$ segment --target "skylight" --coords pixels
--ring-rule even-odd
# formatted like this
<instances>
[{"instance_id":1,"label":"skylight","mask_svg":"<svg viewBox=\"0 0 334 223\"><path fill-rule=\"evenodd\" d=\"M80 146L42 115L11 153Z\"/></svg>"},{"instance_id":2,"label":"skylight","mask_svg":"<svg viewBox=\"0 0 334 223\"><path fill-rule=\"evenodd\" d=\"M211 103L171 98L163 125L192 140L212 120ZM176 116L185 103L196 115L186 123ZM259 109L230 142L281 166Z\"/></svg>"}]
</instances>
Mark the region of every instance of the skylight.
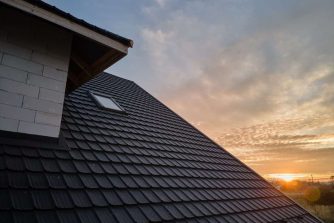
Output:
<instances>
[{"instance_id":1,"label":"skylight","mask_svg":"<svg viewBox=\"0 0 334 223\"><path fill-rule=\"evenodd\" d=\"M107 95L99 93L94 92L90 92L91 95L95 101L99 106L103 108L112 110L121 112L125 112L124 111L120 105L111 97Z\"/></svg>"}]
</instances>

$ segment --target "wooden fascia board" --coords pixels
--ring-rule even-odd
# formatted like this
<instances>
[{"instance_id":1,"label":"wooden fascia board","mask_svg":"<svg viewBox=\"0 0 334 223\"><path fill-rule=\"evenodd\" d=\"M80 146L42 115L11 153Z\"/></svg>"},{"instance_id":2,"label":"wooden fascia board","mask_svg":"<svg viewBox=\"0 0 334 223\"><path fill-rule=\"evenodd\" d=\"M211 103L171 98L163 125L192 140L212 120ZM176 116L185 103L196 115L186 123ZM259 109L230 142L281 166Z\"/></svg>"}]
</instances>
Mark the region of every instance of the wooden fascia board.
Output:
<instances>
[{"instance_id":1,"label":"wooden fascia board","mask_svg":"<svg viewBox=\"0 0 334 223\"><path fill-rule=\"evenodd\" d=\"M26 12L30 14L38 17L67 29L86 37L91 39L104 45L117 50L123 53L127 54L128 50L128 46L121 43L103 35L85 27L60 16L43 9L24 1L18 0L0 0L0 2L4 3L18 9Z\"/></svg>"}]
</instances>

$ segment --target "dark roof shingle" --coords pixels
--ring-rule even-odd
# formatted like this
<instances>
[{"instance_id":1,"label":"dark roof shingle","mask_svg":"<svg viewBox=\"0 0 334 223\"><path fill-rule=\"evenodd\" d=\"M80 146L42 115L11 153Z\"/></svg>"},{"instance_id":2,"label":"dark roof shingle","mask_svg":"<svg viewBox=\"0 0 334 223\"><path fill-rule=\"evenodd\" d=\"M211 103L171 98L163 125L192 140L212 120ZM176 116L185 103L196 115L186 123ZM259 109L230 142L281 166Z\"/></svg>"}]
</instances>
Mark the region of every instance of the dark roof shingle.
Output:
<instances>
[{"instance_id":1,"label":"dark roof shingle","mask_svg":"<svg viewBox=\"0 0 334 223\"><path fill-rule=\"evenodd\" d=\"M8 222L19 222L24 219L28 222L45 222L51 215L54 222L145 222L156 221L233 222L307 222L321 222L274 188L253 171L193 127L133 82L104 73L84 85L67 96L65 100L61 134L66 138L68 148L53 148L7 145L0 145L0 217ZM112 96L127 112L123 114L99 108L88 94L89 90L97 91Z\"/></svg>"}]
</instances>

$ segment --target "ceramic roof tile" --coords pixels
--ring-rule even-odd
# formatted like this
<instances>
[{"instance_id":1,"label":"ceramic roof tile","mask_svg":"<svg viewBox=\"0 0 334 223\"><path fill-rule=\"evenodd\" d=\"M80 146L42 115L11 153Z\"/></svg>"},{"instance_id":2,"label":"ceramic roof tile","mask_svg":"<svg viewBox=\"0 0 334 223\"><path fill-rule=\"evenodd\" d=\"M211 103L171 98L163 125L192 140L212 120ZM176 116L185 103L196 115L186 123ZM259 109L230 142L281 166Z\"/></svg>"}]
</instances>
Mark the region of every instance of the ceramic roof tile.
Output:
<instances>
[{"instance_id":1,"label":"ceramic roof tile","mask_svg":"<svg viewBox=\"0 0 334 223\"><path fill-rule=\"evenodd\" d=\"M96 161L96 157L95 157L93 152L91 151L81 151L81 153L86 160L92 161Z\"/></svg>"},{"instance_id":2,"label":"ceramic roof tile","mask_svg":"<svg viewBox=\"0 0 334 223\"><path fill-rule=\"evenodd\" d=\"M117 222L116 218L114 217L108 208L98 208L100 209L95 209L96 216L97 216L100 222L100 223L104 223Z\"/></svg>"},{"instance_id":3,"label":"ceramic roof tile","mask_svg":"<svg viewBox=\"0 0 334 223\"><path fill-rule=\"evenodd\" d=\"M51 195L54 201L56 207L59 208L74 208L74 204L69 194L66 190L52 190L51 193Z\"/></svg>"},{"instance_id":4,"label":"ceramic roof tile","mask_svg":"<svg viewBox=\"0 0 334 223\"><path fill-rule=\"evenodd\" d=\"M30 187L32 188L39 189L46 189L50 187L46 177L44 174L45 173L28 173L27 175Z\"/></svg>"},{"instance_id":5,"label":"ceramic roof tile","mask_svg":"<svg viewBox=\"0 0 334 223\"><path fill-rule=\"evenodd\" d=\"M202 214L206 216L210 216L211 215L211 211L210 210L205 207L207 206L205 206L201 203L200 202L196 202L195 204L194 202L195 207L201 212L202 212Z\"/></svg>"},{"instance_id":6,"label":"ceramic roof tile","mask_svg":"<svg viewBox=\"0 0 334 223\"><path fill-rule=\"evenodd\" d=\"M112 210L113 215L114 215L118 222L133 222L136 221L132 219L130 215L126 210L125 208L117 208L116 210L116 208Z\"/></svg>"},{"instance_id":7,"label":"ceramic roof tile","mask_svg":"<svg viewBox=\"0 0 334 223\"><path fill-rule=\"evenodd\" d=\"M6 172L4 172L0 171L0 188L5 188L5 189L9 187L8 177Z\"/></svg>"},{"instance_id":8,"label":"ceramic roof tile","mask_svg":"<svg viewBox=\"0 0 334 223\"><path fill-rule=\"evenodd\" d=\"M147 205L143 206L141 206L139 207L143 213L150 222L157 222L162 221L161 217L159 216L151 206Z\"/></svg>"},{"instance_id":9,"label":"ceramic roof tile","mask_svg":"<svg viewBox=\"0 0 334 223\"><path fill-rule=\"evenodd\" d=\"M82 189L84 188L84 184L82 182L80 178L77 174L65 174L64 175L63 174L64 180L68 188L75 189Z\"/></svg>"},{"instance_id":10,"label":"ceramic roof tile","mask_svg":"<svg viewBox=\"0 0 334 223\"><path fill-rule=\"evenodd\" d=\"M167 189L165 190L164 191L169 198L174 202L178 202L182 201L180 197L178 197L176 193L172 190Z\"/></svg>"},{"instance_id":11,"label":"ceramic roof tile","mask_svg":"<svg viewBox=\"0 0 334 223\"><path fill-rule=\"evenodd\" d=\"M53 209L55 206L53 200L51 196L50 191L46 190L33 190L32 192L31 190L32 196L32 197L35 208L39 209L43 209L48 210Z\"/></svg>"},{"instance_id":12,"label":"ceramic roof tile","mask_svg":"<svg viewBox=\"0 0 334 223\"><path fill-rule=\"evenodd\" d=\"M164 206L173 217L175 219L179 219L183 218L182 212L178 209L172 204L165 204Z\"/></svg>"},{"instance_id":13,"label":"ceramic roof tile","mask_svg":"<svg viewBox=\"0 0 334 223\"><path fill-rule=\"evenodd\" d=\"M116 169L117 173L122 174L129 174L128 170L121 164L116 164L115 162L114 167Z\"/></svg>"},{"instance_id":14,"label":"ceramic roof tile","mask_svg":"<svg viewBox=\"0 0 334 223\"><path fill-rule=\"evenodd\" d=\"M23 172L12 172L12 173L8 175L8 182L10 187L17 188L27 188L29 187L29 183L27 175Z\"/></svg>"},{"instance_id":15,"label":"ceramic roof tile","mask_svg":"<svg viewBox=\"0 0 334 223\"><path fill-rule=\"evenodd\" d=\"M21 157L9 156L5 156L5 163L6 167L10 170L19 171L23 171L25 168L23 164L23 161Z\"/></svg>"},{"instance_id":16,"label":"ceramic roof tile","mask_svg":"<svg viewBox=\"0 0 334 223\"><path fill-rule=\"evenodd\" d=\"M41 150L38 150L39 153L41 157L46 158L55 158L55 155L53 151L51 150L39 149Z\"/></svg>"},{"instance_id":17,"label":"ceramic roof tile","mask_svg":"<svg viewBox=\"0 0 334 223\"><path fill-rule=\"evenodd\" d=\"M163 221L169 221L173 219L173 217L166 208L162 205L153 205L152 207L155 211L160 217Z\"/></svg>"},{"instance_id":18,"label":"ceramic roof tile","mask_svg":"<svg viewBox=\"0 0 334 223\"><path fill-rule=\"evenodd\" d=\"M88 162L88 165L92 172L98 174L104 173L104 171L101 167L101 165L97 162Z\"/></svg>"},{"instance_id":19,"label":"ceramic roof tile","mask_svg":"<svg viewBox=\"0 0 334 223\"><path fill-rule=\"evenodd\" d=\"M183 214L185 218L191 218L195 217L193 215L186 206L182 203L178 203L175 205L178 210Z\"/></svg>"},{"instance_id":20,"label":"ceramic roof tile","mask_svg":"<svg viewBox=\"0 0 334 223\"><path fill-rule=\"evenodd\" d=\"M122 205L123 203L120 199L118 195L117 195L115 191L111 190L103 190L102 192L104 196L110 205L116 206L118 205Z\"/></svg>"},{"instance_id":21,"label":"ceramic roof tile","mask_svg":"<svg viewBox=\"0 0 334 223\"><path fill-rule=\"evenodd\" d=\"M129 205L136 204L136 201L135 200L129 192L125 190L116 190L116 193L120 199L124 204Z\"/></svg>"},{"instance_id":22,"label":"ceramic roof tile","mask_svg":"<svg viewBox=\"0 0 334 223\"><path fill-rule=\"evenodd\" d=\"M94 211L95 210L87 209L79 209L78 211L77 209L77 214L81 222L99 222L99 220Z\"/></svg>"},{"instance_id":23,"label":"ceramic roof tile","mask_svg":"<svg viewBox=\"0 0 334 223\"><path fill-rule=\"evenodd\" d=\"M34 206L32 196L30 191L28 190L10 190L9 193L10 193L10 197L12 201L12 204L13 208L20 210L30 210L34 209Z\"/></svg>"},{"instance_id":24,"label":"ceramic roof tile","mask_svg":"<svg viewBox=\"0 0 334 223\"><path fill-rule=\"evenodd\" d=\"M50 186L50 188L59 189L65 189L66 187L66 183L65 183L63 175L59 174L47 174L46 176L48 183Z\"/></svg>"},{"instance_id":25,"label":"ceramic roof tile","mask_svg":"<svg viewBox=\"0 0 334 223\"><path fill-rule=\"evenodd\" d=\"M62 121L62 132L68 148L34 148L3 144L0 144L0 216L8 222L23 221L56 223L103 222L154 222L165 221L178 222L267 222L288 219L292 222L316 223L320 221L300 208L247 167L163 105L134 83L108 74L103 74L66 96ZM101 109L88 95L89 90L99 91L111 96L127 111L123 114Z\"/></svg>"},{"instance_id":26,"label":"ceramic roof tile","mask_svg":"<svg viewBox=\"0 0 334 223\"><path fill-rule=\"evenodd\" d=\"M15 220L12 222L19 223L23 223L27 222L28 218L30 222L37 222L37 219L35 213L31 211L19 212L21 211L16 211L11 215L13 216L13 220Z\"/></svg>"},{"instance_id":27,"label":"ceramic roof tile","mask_svg":"<svg viewBox=\"0 0 334 223\"><path fill-rule=\"evenodd\" d=\"M140 188L147 188L151 186L146 182L142 176L134 176L133 179L139 187Z\"/></svg>"},{"instance_id":28,"label":"ceramic roof tile","mask_svg":"<svg viewBox=\"0 0 334 223\"><path fill-rule=\"evenodd\" d=\"M171 200L166 194L164 191L165 190L158 189L160 190L153 190L153 192L161 201L165 203L170 202L171 202Z\"/></svg>"},{"instance_id":29,"label":"ceramic roof tile","mask_svg":"<svg viewBox=\"0 0 334 223\"><path fill-rule=\"evenodd\" d=\"M82 208L91 207L92 205L92 204L86 192L82 190L72 190L74 191L70 191L69 195L70 195L75 206L78 207Z\"/></svg>"},{"instance_id":30,"label":"ceramic roof tile","mask_svg":"<svg viewBox=\"0 0 334 223\"><path fill-rule=\"evenodd\" d=\"M1 199L0 206L1 210L7 210L13 207L13 206L10 196L9 191L7 190L0 189L0 195ZM2 215L2 212L1 213Z\"/></svg>"},{"instance_id":31,"label":"ceramic roof tile","mask_svg":"<svg viewBox=\"0 0 334 223\"><path fill-rule=\"evenodd\" d=\"M42 162L43 167L46 172L60 172L60 169L58 164L56 160L52 159L43 159Z\"/></svg>"},{"instance_id":32,"label":"ceramic roof tile","mask_svg":"<svg viewBox=\"0 0 334 223\"><path fill-rule=\"evenodd\" d=\"M87 188L95 188L93 189L99 188L99 186L95 179L92 175L84 174L80 174L79 176L82 182L85 186Z\"/></svg>"},{"instance_id":33,"label":"ceramic roof tile","mask_svg":"<svg viewBox=\"0 0 334 223\"><path fill-rule=\"evenodd\" d=\"M109 161L108 157L104 154L106 153L100 152L96 152L95 155L99 161L105 162Z\"/></svg>"},{"instance_id":34,"label":"ceramic roof tile","mask_svg":"<svg viewBox=\"0 0 334 223\"><path fill-rule=\"evenodd\" d=\"M136 222L148 222L148 220L146 216L144 215L139 207L130 206L126 208L127 210L127 211L131 217Z\"/></svg>"},{"instance_id":35,"label":"ceramic roof tile","mask_svg":"<svg viewBox=\"0 0 334 223\"><path fill-rule=\"evenodd\" d=\"M43 167L41 161L39 159L35 158L30 158L26 157L23 159L26 169L30 171L42 172L43 171Z\"/></svg>"},{"instance_id":36,"label":"ceramic roof tile","mask_svg":"<svg viewBox=\"0 0 334 223\"><path fill-rule=\"evenodd\" d=\"M76 169L73 163L73 161L69 160L58 160L58 164L59 166L61 171L65 173L75 173L76 171Z\"/></svg>"},{"instance_id":37,"label":"ceramic roof tile","mask_svg":"<svg viewBox=\"0 0 334 223\"><path fill-rule=\"evenodd\" d=\"M112 185L109 187L116 188L127 188L127 185L125 184L124 183L120 178L120 176L116 175L108 175L107 178L110 181L108 182Z\"/></svg>"},{"instance_id":38,"label":"ceramic roof tile","mask_svg":"<svg viewBox=\"0 0 334 223\"><path fill-rule=\"evenodd\" d=\"M73 166L77 169L75 170L81 173L90 173L92 172L87 163L83 161L76 161L72 163L75 165Z\"/></svg>"},{"instance_id":39,"label":"ceramic roof tile","mask_svg":"<svg viewBox=\"0 0 334 223\"><path fill-rule=\"evenodd\" d=\"M6 155L20 156L22 151L20 151L22 150L18 147L13 146L5 145L3 147L3 153L8 154Z\"/></svg>"},{"instance_id":40,"label":"ceramic roof tile","mask_svg":"<svg viewBox=\"0 0 334 223\"><path fill-rule=\"evenodd\" d=\"M107 201L104 196L100 190L88 190L87 192L88 196L90 199L93 205L98 206L106 206L108 205Z\"/></svg>"},{"instance_id":41,"label":"ceramic roof tile","mask_svg":"<svg viewBox=\"0 0 334 223\"><path fill-rule=\"evenodd\" d=\"M95 175L94 177L96 181L100 187L101 188L113 188L113 186L111 182L110 181L107 176L103 175Z\"/></svg>"},{"instance_id":42,"label":"ceramic roof tile","mask_svg":"<svg viewBox=\"0 0 334 223\"><path fill-rule=\"evenodd\" d=\"M55 211L48 211L42 210L44 211L37 211L35 215L36 215L37 221L39 223L58 223L59 221L57 214Z\"/></svg>"},{"instance_id":43,"label":"ceramic roof tile","mask_svg":"<svg viewBox=\"0 0 334 223\"><path fill-rule=\"evenodd\" d=\"M21 149L22 154L27 157L37 157L39 156L38 151L39 150L33 149Z\"/></svg>"}]
</instances>

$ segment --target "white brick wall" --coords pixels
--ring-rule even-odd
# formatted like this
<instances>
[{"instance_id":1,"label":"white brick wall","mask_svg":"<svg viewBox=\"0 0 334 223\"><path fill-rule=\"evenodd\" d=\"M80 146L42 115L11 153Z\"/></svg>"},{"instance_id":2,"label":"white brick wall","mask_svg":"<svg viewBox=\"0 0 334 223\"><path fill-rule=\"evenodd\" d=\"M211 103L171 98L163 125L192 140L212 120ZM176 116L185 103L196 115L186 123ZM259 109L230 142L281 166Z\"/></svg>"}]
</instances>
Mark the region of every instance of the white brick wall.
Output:
<instances>
[{"instance_id":1,"label":"white brick wall","mask_svg":"<svg viewBox=\"0 0 334 223\"><path fill-rule=\"evenodd\" d=\"M46 66L44 66L43 75L43 76L53 79L58 80L64 82L66 81L67 77L67 72L59 70L60 69L56 69L52 67Z\"/></svg>"},{"instance_id":2,"label":"white brick wall","mask_svg":"<svg viewBox=\"0 0 334 223\"><path fill-rule=\"evenodd\" d=\"M66 31L35 18L31 18L12 9L4 7L0 9L0 130L17 132L54 137L58 137L59 134L69 61L72 37L70 33Z\"/></svg>"},{"instance_id":3,"label":"white brick wall","mask_svg":"<svg viewBox=\"0 0 334 223\"><path fill-rule=\"evenodd\" d=\"M22 104L23 100L23 96L15 93L5 92L7 91L0 90L0 104L12 105L13 106L20 107Z\"/></svg>"},{"instance_id":4,"label":"white brick wall","mask_svg":"<svg viewBox=\"0 0 334 223\"><path fill-rule=\"evenodd\" d=\"M41 87L61 92L65 92L65 88L66 82L60 81L55 80L50 78L39 75L33 74L34 73L29 73L28 75L27 84L34 86Z\"/></svg>"},{"instance_id":5,"label":"white brick wall","mask_svg":"<svg viewBox=\"0 0 334 223\"><path fill-rule=\"evenodd\" d=\"M17 130L19 121L17 120L6 118L4 118L0 117L0 126L2 126L2 130L7 131L12 131L16 132Z\"/></svg>"},{"instance_id":6,"label":"white brick wall","mask_svg":"<svg viewBox=\"0 0 334 223\"><path fill-rule=\"evenodd\" d=\"M21 71L17 69L2 65L0 65L0 77L1 77L12 80L20 82L26 82L27 76L27 72L25 71Z\"/></svg>"},{"instance_id":7,"label":"white brick wall","mask_svg":"<svg viewBox=\"0 0 334 223\"><path fill-rule=\"evenodd\" d=\"M64 98L64 93L62 93L57 91L41 88L40 89L39 98L43 100L45 100L57 103L62 103Z\"/></svg>"},{"instance_id":8,"label":"white brick wall","mask_svg":"<svg viewBox=\"0 0 334 223\"><path fill-rule=\"evenodd\" d=\"M19 82L2 78L0 78L0 90L2 90L19 94L23 95L27 95L33 97L38 97L39 89L37 86L33 86L26 83Z\"/></svg>"},{"instance_id":9,"label":"white brick wall","mask_svg":"<svg viewBox=\"0 0 334 223\"><path fill-rule=\"evenodd\" d=\"M4 104L0 104L0 111L1 117L6 118L18 120L22 120L27 121L34 122L35 116L35 111L27 109L24 109L20 107L6 105Z\"/></svg>"},{"instance_id":10,"label":"white brick wall","mask_svg":"<svg viewBox=\"0 0 334 223\"><path fill-rule=\"evenodd\" d=\"M19 132L37 135L51 136L54 137L58 136L59 134L60 127L58 126L46 125L28 122L20 121L18 131Z\"/></svg>"}]
</instances>

